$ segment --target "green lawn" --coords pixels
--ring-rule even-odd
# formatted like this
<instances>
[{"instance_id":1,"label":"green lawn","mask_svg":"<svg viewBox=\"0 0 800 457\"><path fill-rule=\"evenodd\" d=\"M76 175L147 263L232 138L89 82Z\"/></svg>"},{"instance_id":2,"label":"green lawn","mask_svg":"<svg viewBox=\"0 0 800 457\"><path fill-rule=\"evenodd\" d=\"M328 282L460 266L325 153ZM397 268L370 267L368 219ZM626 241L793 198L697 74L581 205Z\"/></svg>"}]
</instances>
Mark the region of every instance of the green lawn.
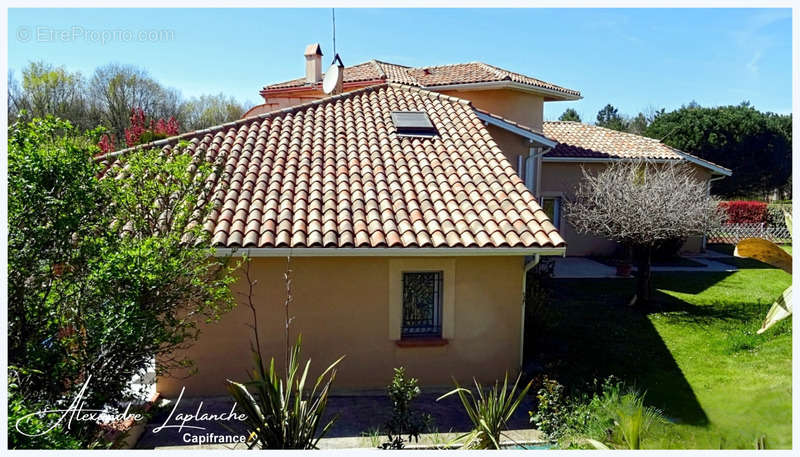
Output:
<instances>
[{"instance_id":1,"label":"green lawn","mask_svg":"<svg viewBox=\"0 0 800 457\"><path fill-rule=\"evenodd\" d=\"M662 273L653 275L660 309L647 312L632 309L624 305L633 293L634 280L549 280L546 285L551 289L551 306L557 315L555 327L526 349L526 357L543 361L549 371L565 385L576 388L591 380L613 374L647 391L647 402L661 409L674 424L662 427L643 445L650 448L753 448L756 437L765 436L769 448L791 448L791 323L788 318L762 335L755 334L772 302L791 282L790 275L755 261L735 259L741 269L734 273Z\"/></svg>"}]
</instances>

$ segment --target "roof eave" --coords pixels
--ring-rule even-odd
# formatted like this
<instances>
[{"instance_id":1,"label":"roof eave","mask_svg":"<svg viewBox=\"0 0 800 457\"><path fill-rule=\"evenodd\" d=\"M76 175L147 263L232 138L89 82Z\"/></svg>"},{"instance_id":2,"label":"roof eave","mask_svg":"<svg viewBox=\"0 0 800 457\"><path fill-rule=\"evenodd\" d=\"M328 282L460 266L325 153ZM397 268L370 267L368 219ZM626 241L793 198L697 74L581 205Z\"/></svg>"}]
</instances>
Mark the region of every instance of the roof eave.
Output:
<instances>
[{"instance_id":1,"label":"roof eave","mask_svg":"<svg viewBox=\"0 0 800 457\"><path fill-rule=\"evenodd\" d=\"M216 247L214 256L219 257L235 256L262 257L409 257L442 257L465 256L527 256L537 254L547 256L564 256L567 246L558 247L513 247L479 248L455 247L422 248L406 247L395 248L383 247L347 248L225 248Z\"/></svg>"},{"instance_id":2,"label":"roof eave","mask_svg":"<svg viewBox=\"0 0 800 457\"><path fill-rule=\"evenodd\" d=\"M548 156L546 155L542 157L542 162L583 163L607 163L619 161L632 161L645 160L656 163L664 163L675 162L681 160L685 160L710 170L714 174L726 176L732 176L732 171L695 157L689 155L683 154L679 151L674 151L683 157L672 159L666 158L649 158L627 157L580 157Z\"/></svg>"},{"instance_id":3,"label":"roof eave","mask_svg":"<svg viewBox=\"0 0 800 457\"><path fill-rule=\"evenodd\" d=\"M456 90L465 91L507 88L540 95L545 95L557 101L570 101L579 100L583 98L580 94L573 94L546 88L520 83L513 81L489 81L485 82L464 83L440 85L422 86L422 88L430 90Z\"/></svg>"},{"instance_id":4,"label":"roof eave","mask_svg":"<svg viewBox=\"0 0 800 457\"><path fill-rule=\"evenodd\" d=\"M556 146L557 142L541 134L528 130L522 128L491 115L476 110L475 113L479 119L487 123L498 127L528 139L529 140L540 144L545 147L552 148Z\"/></svg>"}]
</instances>

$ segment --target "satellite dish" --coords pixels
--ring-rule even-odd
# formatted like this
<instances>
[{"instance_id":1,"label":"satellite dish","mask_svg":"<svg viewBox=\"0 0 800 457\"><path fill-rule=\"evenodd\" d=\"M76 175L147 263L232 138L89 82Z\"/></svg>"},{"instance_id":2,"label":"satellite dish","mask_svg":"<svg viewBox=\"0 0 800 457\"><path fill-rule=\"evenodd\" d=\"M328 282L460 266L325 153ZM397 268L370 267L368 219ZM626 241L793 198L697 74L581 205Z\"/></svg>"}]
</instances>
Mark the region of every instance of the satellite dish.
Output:
<instances>
[{"instance_id":1,"label":"satellite dish","mask_svg":"<svg viewBox=\"0 0 800 457\"><path fill-rule=\"evenodd\" d=\"M341 69L335 62L328 69L325 74L323 82L323 92L326 94L331 94L336 88L338 82Z\"/></svg>"}]
</instances>

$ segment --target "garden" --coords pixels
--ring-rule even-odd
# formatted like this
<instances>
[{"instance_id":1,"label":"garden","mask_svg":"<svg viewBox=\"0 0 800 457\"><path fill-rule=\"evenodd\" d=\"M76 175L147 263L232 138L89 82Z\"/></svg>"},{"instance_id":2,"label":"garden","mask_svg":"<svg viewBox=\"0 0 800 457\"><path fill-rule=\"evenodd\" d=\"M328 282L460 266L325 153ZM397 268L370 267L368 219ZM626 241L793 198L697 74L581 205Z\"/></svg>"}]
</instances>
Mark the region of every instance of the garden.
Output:
<instances>
[{"instance_id":1,"label":"garden","mask_svg":"<svg viewBox=\"0 0 800 457\"><path fill-rule=\"evenodd\" d=\"M784 317L789 298L778 309L772 305L790 285L791 248L772 248L757 240L739 243L734 255L723 260L737 267L736 272L650 273L651 254L662 240L702 234L723 223L724 215L703 185L689 180L687 168L635 164L614 166L600 176L590 177L567 214L580 229L595 233L623 221L604 236L634 246L641 269L637 279L552 279L531 271L527 282L525 360L521 375L510 374L488 386L463 380L448 392L424 392L413 374L398 366L386 393L384 418L359 431L360 446L396 450L422 444L436 448L492 449L529 446L567 448L791 448L791 322L787 318L760 333L764 315ZM149 367L153 356L169 356L194 341L198 322L215 320L236 304L230 289L235 269L250 264L209 257L208 235L197 223L212 207L202 203L203 179L222 165L179 154L169 159L152 150L132 151L121 158L121 167L109 168L96 158L103 129L80 133L68 122L51 117L13 125L9 137L9 412L10 448L104 448L125 446L125 434L113 433L114 424L86 421L69 428L55 426L48 434L32 435L58 418L36 412L50 405L66 405L77 395L89 403L117 407L134 396L128 391L130 379ZM312 380L309 360L301 353L302 339L291 340L286 330L286 366L276 366L272 354L261 354L258 332L252 335L252 377L229 381L229 403L235 401L246 417L242 423L247 448L321 448L338 421L327 409L336 385L337 361ZM434 405L448 403L461 419L453 421L426 409L432 393ZM592 189L591 185L627 189L626 201ZM144 422L164 412L161 406L137 405ZM286 266L286 329L290 325L291 270ZM167 357L159 370L191 366L191 360ZM723 253L734 253L733 246L709 246ZM142 131L157 134L157 121ZM254 321L258 318L252 299L248 301ZM670 208L682 208L679 219Z\"/></svg>"},{"instance_id":2,"label":"garden","mask_svg":"<svg viewBox=\"0 0 800 457\"><path fill-rule=\"evenodd\" d=\"M588 380L603 380L612 375L644 393L644 404L661 411L661 420L656 420L640 444L645 448L787 448L791 447L791 406L792 332L790 319L784 320L760 335L756 333L773 302L792 282L789 274L758 261L731 257L728 261L736 264L738 271L730 273L654 273L653 281L659 308L645 311L626 306L634 284L632 279L601 280L544 279L544 288L549 295L548 305L537 314L546 316L545 333L535 341L529 341L528 357L564 389L565 403L576 402L563 422L568 424L554 428L557 437L592 433L593 424L568 425L580 419L579 415L595 416L589 395L598 388ZM562 439L561 444L575 445Z\"/></svg>"}]
</instances>

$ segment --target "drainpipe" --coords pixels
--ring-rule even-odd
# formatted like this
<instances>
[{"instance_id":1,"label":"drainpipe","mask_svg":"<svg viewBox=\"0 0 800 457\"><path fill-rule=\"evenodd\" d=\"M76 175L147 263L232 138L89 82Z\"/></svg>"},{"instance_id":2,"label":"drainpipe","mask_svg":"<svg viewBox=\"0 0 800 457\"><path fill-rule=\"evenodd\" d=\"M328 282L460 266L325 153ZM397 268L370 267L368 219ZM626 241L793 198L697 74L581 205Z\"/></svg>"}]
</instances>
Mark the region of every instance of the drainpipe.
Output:
<instances>
[{"instance_id":1,"label":"drainpipe","mask_svg":"<svg viewBox=\"0 0 800 457\"><path fill-rule=\"evenodd\" d=\"M723 174L719 176L712 178L710 178L707 182L707 196L710 196L710 193L711 183L722 179L726 177ZM702 240L702 251L706 251L707 241L707 236L708 235L704 234Z\"/></svg>"},{"instance_id":2,"label":"drainpipe","mask_svg":"<svg viewBox=\"0 0 800 457\"><path fill-rule=\"evenodd\" d=\"M534 195L538 201L540 193L541 169L541 157L552 149L548 147L543 147L541 152L535 152L535 148L531 145L529 155L533 160L533 185L531 191ZM530 144L533 144L532 140Z\"/></svg>"},{"instance_id":3,"label":"drainpipe","mask_svg":"<svg viewBox=\"0 0 800 457\"><path fill-rule=\"evenodd\" d=\"M533 259L525 264L523 273L522 284L522 298L520 336L520 370L522 369L524 360L524 341L525 331L526 291L527 273L540 262L540 254L534 254Z\"/></svg>"}]
</instances>

